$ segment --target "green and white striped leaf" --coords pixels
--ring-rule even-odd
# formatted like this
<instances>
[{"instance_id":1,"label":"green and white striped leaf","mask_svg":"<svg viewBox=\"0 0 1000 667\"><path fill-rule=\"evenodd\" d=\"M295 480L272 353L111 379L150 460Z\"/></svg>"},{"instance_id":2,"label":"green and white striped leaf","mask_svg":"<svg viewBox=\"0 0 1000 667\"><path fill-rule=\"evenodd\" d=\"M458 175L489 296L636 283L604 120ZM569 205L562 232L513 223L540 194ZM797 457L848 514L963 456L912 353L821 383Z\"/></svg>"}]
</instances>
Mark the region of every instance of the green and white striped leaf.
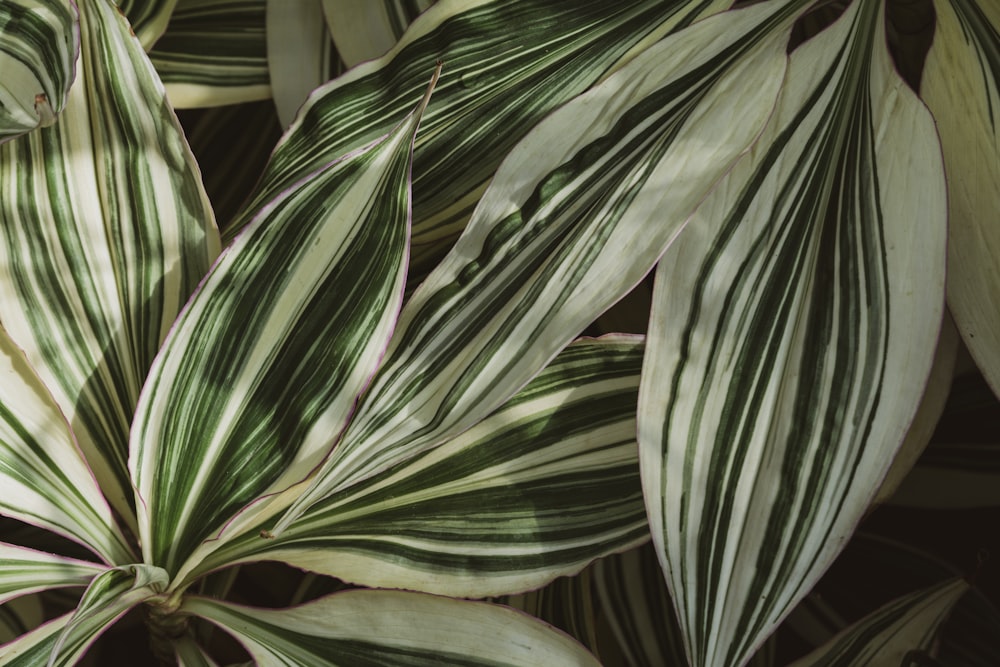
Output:
<instances>
[{"instance_id":1,"label":"green and white striped leaf","mask_svg":"<svg viewBox=\"0 0 1000 667\"><path fill-rule=\"evenodd\" d=\"M274 200L219 260L171 332L145 386L132 431L130 468L143 506L138 523L145 561L175 571L198 543L223 527L241 508L263 494L280 490L305 477L325 456L336 434L342 431L358 397L377 368L401 307L409 235L411 150L425 100L386 137L323 168Z\"/></svg>"},{"instance_id":2,"label":"green and white striped leaf","mask_svg":"<svg viewBox=\"0 0 1000 667\"><path fill-rule=\"evenodd\" d=\"M56 643L62 630L69 621L73 614L66 614L34 629L30 632L19 637L13 641L0 647L0 663L7 667L47 667L52 650ZM78 655L82 655L88 645L78 647ZM61 664L72 664L69 660Z\"/></svg>"},{"instance_id":3,"label":"green and white striped leaf","mask_svg":"<svg viewBox=\"0 0 1000 667\"><path fill-rule=\"evenodd\" d=\"M785 65L785 43L801 0L791 0L713 16L655 44L602 84L555 111L531 131L502 164L458 244L407 303L382 366L339 445L321 469L314 484L277 525L278 533L312 504L452 438L497 409L602 312L628 292L648 272L708 190L756 136L771 111ZM741 99L741 122L733 123L730 99Z\"/></svg>"},{"instance_id":4,"label":"green and white striped leaf","mask_svg":"<svg viewBox=\"0 0 1000 667\"><path fill-rule=\"evenodd\" d=\"M179 108L218 106L270 98L271 94L267 52L266 21L267 0L178 0L166 30L149 55L165 85L172 106ZM355 148L360 142L348 147Z\"/></svg>"},{"instance_id":5,"label":"green and white striped leaf","mask_svg":"<svg viewBox=\"0 0 1000 667\"><path fill-rule=\"evenodd\" d=\"M169 582L167 573L160 568L143 564L136 564L108 569L92 580L68 622L64 626L51 649L48 667L59 665L75 665L77 659L88 646L113 623L133 607L161 592Z\"/></svg>"},{"instance_id":6,"label":"green and white striped leaf","mask_svg":"<svg viewBox=\"0 0 1000 667\"><path fill-rule=\"evenodd\" d=\"M301 606L282 610L269 610L237 606L205 598L188 598L181 610L208 620L231 633L240 641L260 667L294 667L300 665L348 665L359 667L444 664L480 665L521 667L525 665L598 666L594 657L572 639L537 620L509 608L486 603L451 599L410 592L357 590L335 594Z\"/></svg>"},{"instance_id":7,"label":"green and white striped leaf","mask_svg":"<svg viewBox=\"0 0 1000 667\"><path fill-rule=\"evenodd\" d=\"M926 60L920 93L934 115L940 135L948 176L949 230L948 303L964 342L995 392L1000 396L1000 226L997 215L1000 205L1000 5L989 0L935 0L936 22L934 41Z\"/></svg>"},{"instance_id":8,"label":"green and white striped leaf","mask_svg":"<svg viewBox=\"0 0 1000 667\"><path fill-rule=\"evenodd\" d=\"M877 492L872 504L879 505L890 500L904 482L929 444L944 410L951 390L960 339L952 317L946 312L943 320L934 360L919 407L907 431L906 436Z\"/></svg>"},{"instance_id":9,"label":"green and white striped leaf","mask_svg":"<svg viewBox=\"0 0 1000 667\"><path fill-rule=\"evenodd\" d=\"M660 261L640 398L639 423L642 474L653 537L684 631L689 659L695 667L743 665L828 567L869 505L902 440L919 403L930 370L943 309L946 203L942 165L932 117L895 73L885 46L881 2L858 0L833 26L794 52L775 115L751 153L722 181Z\"/></svg>"},{"instance_id":10,"label":"green and white striped leaf","mask_svg":"<svg viewBox=\"0 0 1000 667\"><path fill-rule=\"evenodd\" d=\"M208 655L196 641L189 636L184 636L174 642L174 646L177 660L178 667L218 667L217 663Z\"/></svg>"},{"instance_id":11,"label":"green and white striped leaf","mask_svg":"<svg viewBox=\"0 0 1000 667\"><path fill-rule=\"evenodd\" d=\"M152 68L116 7L106 0L80 1L82 45L76 81L61 122L0 146L0 320L50 391L69 423L106 496L129 524L134 521L132 485L125 466L128 428L147 371L169 326L218 251L220 240L192 158Z\"/></svg>"},{"instance_id":12,"label":"green and white striped leaf","mask_svg":"<svg viewBox=\"0 0 1000 667\"><path fill-rule=\"evenodd\" d=\"M604 558L595 564L594 573L595 588L600 614L607 622L627 664L634 667L687 666L682 633L652 544L648 543L638 548Z\"/></svg>"},{"instance_id":13,"label":"green and white striped leaf","mask_svg":"<svg viewBox=\"0 0 1000 667\"><path fill-rule=\"evenodd\" d=\"M0 143L41 126L48 126L55 122L56 115L63 109L74 75L74 65L79 45L76 6L68 0L7 0L0 5L0 109Z\"/></svg>"},{"instance_id":14,"label":"green and white striped leaf","mask_svg":"<svg viewBox=\"0 0 1000 667\"><path fill-rule=\"evenodd\" d=\"M167 26L178 0L117 0L118 6L128 19L136 36L147 52L163 33Z\"/></svg>"},{"instance_id":15,"label":"green and white striped leaf","mask_svg":"<svg viewBox=\"0 0 1000 667\"><path fill-rule=\"evenodd\" d=\"M592 566L573 576L558 578L542 588L513 595L501 596L490 601L512 607L547 623L571 636L596 655L598 643L597 636L598 631L593 590Z\"/></svg>"},{"instance_id":16,"label":"green and white striped leaf","mask_svg":"<svg viewBox=\"0 0 1000 667\"><path fill-rule=\"evenodd\" d=\"M913 660L918 654L927 654L939 628L961 596L967 592L968 584L962 580L950 580L891 602L843 631L822 647L793 663L788 667L879 667L900 665L923 664L918 660Z\"/></svg>"},{"instance_id":17,"label":"green and white striped leaf","mask_svg":"<svg viewBox=\"0 0 1000 667\"><path fill-rule=\"evenodd\" d=\"M434 4L435 0L369 0L365 2L357 2L353 0L321 0L326 22L340 58L347 67L382 56L392 48L402 36L409 25L417 16Z\"/></svg>"},{"instance_id":18,"label":"green and white striped leaf","mask_svg":"<svg viewBox=\"0 0 1000 667\"><path fill-rule=\"evenodd\" d=\"M107 569L98 564L77 560L0 542L0 603L5 603L15 597L52 588L71 586L85 586L96 576Z\"/></svg>"},{"instance_id":19,"label":"green and white striped leaf","mask_svg":"<svg viewBox=\"0 0 1000 667\"><path fill-rule=\"evenodd\" d=\"M437 3L415 21L396 47L384 57L358 66L313 94L277 150L245 215L224 232L228 239L277 193L337 156L386 133L395 119L405 113L423 88L427 74L439 60L444 62L442 81L428 109L414 157L414 227L410 274L423 276L433 268L464 227L475 204L502 159L532 127L554 108L580 94L660 37L698 18L728 8L731 0L552 0L447 0Z\"/></svg>"},{"instance_id":20,"label":"green and white striped leaf","mask_svg":"<svg viewBox=\"0 0 1000 667\"><path fill-rule=\"evenodd\" d=\"M258 532L272 528L274 520L244 526L242 536L198 564L203 572L236 561L276 560L366 586L408 589L467 597L480 597L534 589L561 575L576 573L597 557L638 544L648 536L639 481L634 419L642 348L640 337L610 337L574 343L513 399L475 427L439 447L325 500L274 540L260 539ZM206 546L216 550L224 540Z\"/></svg>"},{"instance_id":21,"label":"green and white striped leaf","mask_svg":"<svg viewBox=\"0 0 1000 667\"><path fill-rule=\"evenodd\" d=\"M110 563L130 558L130 551L92 474L75 443L66 421L52 397L24 358L24 353L14 345L4 331L0 328L0 489L0 513L47 529L81 543Z\"/></svg>"},{"instance_id":22,"label":"green and white striped leaf","mask_svg":"<svg viewBox=\"0 0 1000 667\"><path fill-rule=\"evenodd\" d=\"M268 67L273 97L282 127L288 127L309 94L331 78L331 38L325 25L322 0L299 0L290 3L286 0L268 0L266 14L266 32Z\"/></svg>"}]
</instances>

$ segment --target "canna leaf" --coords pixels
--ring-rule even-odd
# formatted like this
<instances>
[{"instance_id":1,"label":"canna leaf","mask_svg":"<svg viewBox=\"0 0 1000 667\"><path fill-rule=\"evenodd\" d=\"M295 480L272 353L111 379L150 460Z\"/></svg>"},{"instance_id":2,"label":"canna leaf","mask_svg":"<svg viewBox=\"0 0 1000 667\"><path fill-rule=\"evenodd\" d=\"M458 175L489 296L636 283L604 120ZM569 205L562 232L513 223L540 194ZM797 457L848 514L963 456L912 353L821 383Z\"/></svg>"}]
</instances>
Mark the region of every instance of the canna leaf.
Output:
<instances>
[{"instance_id":1,"label":"canna leaf","mask_svg":"<svg viewBox=\"0 0 1000 667\"><path fill-rule=\"evenodd\" d=\"M50 650L47 667L75 665L77 660L95 639L119 618L136 605L154 596L166 586L169 578L162 569L146 565L138 564L109 569L94 577L69 620L61 629Z\"/></svg>"},{"instance_id":2,"label":"canna leaf","mask_svg":"<svg viewBox=\"0 0 1000 667\"><path fill-rule=\"evenodd\" d=\"M172 107L187 108L224 105L270 98L271 93L267 54L266 19L267 0L178 0L165 32L148 55L165 85Z\"/></svg>"},{"instance_id":3,"label":"canna leaf","mask_svg":"<svg viewBox=\"0 0 1000 667\"><path fill-rule=\"evenodd\" d=\"M218 250L219 239L196 167L154 72L115 6L106 0L80 0L82 44L80 66L61 122L0 146L0 320L50 392L69 423L107 498L128 524L134 523L132 488L125 465L128 428L147 371L164 335Z\"/></svg>"},{"instance_id":4,"label":"canna leaf","mask_svg":"<svg viewBox=\"0 0 1000 667\"><path fill-rule=\"evenodd\" d=\"M639 337L610 337L571 344L546 370L501 409L464 434L423 455L318 504L308 516L271 541L257 535L274 524L263 515L239 537L234 525L232 543L222 547L225 538L205 546L218 551L199 564L202 572L237 561L276 560L366 586L401 588L459 596L480 597L536 588L560 575L576 573L594 558L639 543L648 536L639 482L634 420L642 345Z\"/></svg>"},{"instance_id":5,"label":"canna leaf","mask_svg":"<svg viewBox=\"0 0 1000 667\"><path fill-rule=\"evenodd\" d=\"M300 665L350 665L358 667L436 664L515 666L529 665L594 666L599 664L581 645L533 618L502 606L399 591L354 590L338 593L291 609L269 610L243 607L205 598L189 597L181 610L206 619L233 634L261 667Z\"/></svg>"},{"instance_id":6,"label":"canna leaf","mask_svg":"<svg viewBox=\"0 0 1000 667\"><path fill-rule=\"evenodd\" d=\"M959 599L968 589L968 584L961 580L950 580L891 602L843 631L822 647L793 663L788 667L880 667L886 665L922 664L917 658L929 650L938 629Z\"/></svg>"},{"instance_id":7,"label":"canna leaf","mask_svg":"<svg viewBox=\"0 0 1000 667\"><path fill-rule=\"evenodd\" d=\"M313 90L329 80L331 73L331 39L325 25L321 0L300 0L291 4L285 0L267 0L266 20L267 57L272 93L282 127L290 125L299 109Z\"/></svg>"},{"instance_id":8,"label":"canna leaf","mask_svg":"<svg viewBox=\"0 0 1000 667\"><path fill-rule=\"evenodd\" d=\"M838 22L794 52L775 115L750 154L722 181L660 261L640 396L639 429L642 474L654 541L685 633L688 657L695 667L743 665L830 564L866 510L905 435L927 381L942 316L946 222L944 179L932 117L895 73L884 43L881 1L863 0L853 3Z\"/></svg>"},{"instance_id":9,"label":"canna leaf","mask_svg":"<svg viewBox=\"0 0 1000 667\"><path fill-rule=\"evenodd\" d=\"M629 291L652 266L712 184L751 142L770 113L785 64L785 41L802 0L793 0L711 17L654 45L602 84L553 113L529 133L502 164L459 243L407 303L383 364L340 443L320 470L311 489L303 495L275 527L279 533L314 502L341 491L456 436L498 408L603 311ZM742 99L743 123L732 123L730 105L718 102L722 97Z\"/></svg>"},{"instance_id":10,"label":"canna leaf","mask_svg":"<svg viewBox=\"0 0 1000 667\"><path fill-rule=\"evenodd\" d=\"M0 480L0 513L42 527L72 539L92 550L109 563L130 558L131 551L116 525L110 509L75 443L66 421L52 397L25 360L24 353L15 346L4 331L0 329Z\"/></svg>"},{"instance_id":11,"label":"canna leaf","mask_svg":"<svg viewBox=\"0 0 1000 667\"><path fill-rule=\"evenodd\" d=\"M341 431L383 354L401 304L409 230L410 194L409 175L412 146L423 104L386 137L323 168L275 200L220 259L170 333L145 385L132 432L130 466L142 504L139 527L145 561L175 571L198 543L221 528L241 508L269 490L280 490L304 477L328 451L331 435Z\"/></svg>"},{"instance_id":12,"label":"canna leaf","mask_svg":"<svg viewBox=\"0 0 1000 667\"><path fill-rule=\"evenodd\" d=\"M7 0L0 7L0 70L3 74L0 83L0 143L41 126L50 126L65 105L68 92L74 77L74 65L79 46L79 35L76 6L68 0Z\"/></svg>"},{"instance_id":13,"label":"canna leaf","mask_svg":"<svg viewBox=\"0 0 1000 667\"><path fill-rule=\"evenodd\" d=\"M1000 5L986 0L935 0L936 22L934 42L927 56L921 87L921 95L933 113L941 139L948 179L949 229L948 303L964 342L996 394L1000 397L1000 227L997 223L997 212L1000 208Z\"/></svg>"},{"instance_id":14,"label":"canna leaf","mask_svg":"<svg viewBox=\"0 0 1000 667\"><path fill-rule=\"evenodd\" d=\"M360 3L349 0L321 0L326 22L340 58L348 68L364 61L380 57L389 51L402 36L409 25L418 15L433 5L435 0L378 0Z\"/></svg>"},{"instance_id":15,"label":"canna leaf","mask_svg":"<svg viewBox=\"0 0 1000 667\"><path fill-rule=\"evenodd\" d=\"M96 576L107 569L97 564L64 557L0 542L0 603L5 603L15 597L52 588L70 586L85 586Z\"/></svg>"},{"instance_id":16,"label":"canna leaf","mask_svg":"<svg viewBox=\"0 0 1000 667\"><path fill-rule=\"evenodd\" d=\"M278 193L336 157L387 132L394 119L404 115L424 86L426 75L439 60L445 63L443 79L428 109L414 155L414 227L410 274L427 275L464 227L475 204L502 159L527 132L551 110L584 91L629 60L642 48L681 26L728 7L730 0L518 0L450 0L436 4L416 20L396 47L382 59L363 64L315 92L275 153L247 210L225 230L229 239ZM506 28L517 25L516 34Z\"/></svg>"}]
</instances>

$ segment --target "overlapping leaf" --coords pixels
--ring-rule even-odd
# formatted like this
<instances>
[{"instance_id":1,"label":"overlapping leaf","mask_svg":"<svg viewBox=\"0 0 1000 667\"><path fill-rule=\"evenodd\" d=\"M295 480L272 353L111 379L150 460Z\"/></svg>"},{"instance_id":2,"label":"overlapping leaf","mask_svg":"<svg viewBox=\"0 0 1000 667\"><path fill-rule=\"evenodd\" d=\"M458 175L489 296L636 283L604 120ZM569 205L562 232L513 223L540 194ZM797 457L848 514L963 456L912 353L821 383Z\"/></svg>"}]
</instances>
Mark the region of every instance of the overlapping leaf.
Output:
<instances>
[{"instance_id":1,"label":"overlapping leaf","mask_svg":"<svg viewBox=\"0 0 1000 667\"><path fill-rule=\"evenodd\" d=\"M870 502L914 415L930 368L943 308L946 197L939 150L931 116L895 74L884 43L881 2L860 0L832 27L794 52L775 116L750 155L720 184L660 261L638 414L642 473L653 536L686 637L688 657L696 667L742 665L830 564Z\"/></svg>"},{"instance_id":2,"label":"overlapping leaf","mask_svg":"<svg viewBox=\"0 0 1000 667\"><path fill-rule=\"evenodd\" d=\"M290 125L298 110L312 91L331 78L331 39L326 27L321 0L300 0L291 4L284 0L268 0L266 14L266 34L268 67L273 97L282 127Z\"/></svg>"},{"instance_id":3,"label":"overlapping leaf","mask_svg":"<svg viewBox=\"0 0 1000 667\"><path fill-rule=\"evenodd\" d=\"M948 174L949 229L948 302L962 338L996 393L1000 396L1000 227L997 216L1000 205L1000 4L987 0L935 0L936 20L934 43L927 57L920 91L934 115L940 135Z\"/></svg>"},{"instance_id":4,"label":"overlapping leaf","mask_svg":"<svg viewBox=\"0 0 1000 667\"><path fill-rule=\"evenodd\" d=\"M132 433L130 467L143 504L139 525L145 559L174 571L195 546L272 485L278 490L304 477L326 452L333 436L342 430L360 392L364 389L381 358L401 304L409 235L410 192L409 177L412 145L423 104L386 137L323 168L269 204L253 226L223 255L178 321L145 386Z\"/></svg>"},{"instance_id":5,"label":"overlapping leaf","mask_svg":"<svg viewBox=\"0 0 1000 667\"><path fill-rule=\"evenodd\" d=\"M52 650L56 643L62 630L69 621L73 614L66 614L44 624L21 636L11 642L0 647L0 662L6 666L15 667L48 667ZM67 656L72 648L77 649L77 657L85 651L88 646L65 647ZM60 664L72 664L69 660Z\"/></svg>"},{"instance_id":6,"label":"overlapping leaf","mask_svg":"<svg viewBox=\"0 0 1000 667\"><path fill-rule=\"evenodd\" d=\"M503 408L461 436L426 454L344 493L330 497L276 540L262 540L256 533L274 522L252 527L245 536L200 565L205 570L236 560L275 559L365 585L478 597L535 588L562 574L575 573L596 557L634 545L647 537L639 480L634 420L642 345L638 337L606 338L572 344L540 375Z\"/></svg>"},{"instance_id":7,"label":"overlapping leaf","mask_svg":"<svg viewBox=\"0 0 1000 667\"><path fill-rule=\"evenodd\" d=\"M166 87L172 106L182 108L223 105L269 98L271 94L267 55L266 30L266 0L178 0L165 32L148 54ZM357 142L348 148L353 148L363 142Z\"/></svg>"},{"instance_id":8,"label":"overlapping leaf","mask_svg":"<svg viewBox=\"0 0 1000 667\"><path fill-rule=\"evenodd\" d=\"M545 118L504 161L457 246L406 304L384 362L339 445L318 474L316 482L277 525L278 533L317 500L378 474L461 433L501 405L543 367L566 343L644 277L712 184L750 143L770 113L785 63L785 37L802 2L794 0L711 17L654 45L608 80ZM742 99L742 122L733 124L728 99Z\"/></svg>"},{"instance_id":9,"label":"overlapping leaf","mask_svg":"<svg viewBox=\"0 0 1000 667\"><path fill-rule=\"evenodd\" d=\"M597 666L598 662L579 644L533 618L505 607L479 602L463 601L410 592L357 590L338 593L298 607L282 610L268 610L244 607L203 598L188 598L181 610L209 620L237 637L260 667L304 665L347 665L369 667L391 664L452 664L520 667L524 665Z\"/></svg>"},{"instance_id":10,"label":"overlapping leaf","mask_svg":"<svg viewBox=\"0 0 1000 667\"><path fill-rule=\"evenodd\" d=\"M152 68L115 7L106 0L80 1L82 42L80 62L65 114L55 126L36 131L0 147L0 320L51 393L70 424L108 499L129 523L133 522L132 485L125 466L128 427L148 368L176 314L218 251L218 237L196 168Z\"/></svg>"},{"instance_id":11,"label":"overlapping leaf","mask_svg":"<svg viewBox=\"0 0 1000 667\"><path fill-rule=\"evenodd\" d=\"M414 154L414 246L410 272L425 276L463 228L472 209L501 160L527 131L551 110L585 90L627 61L636 51L679 26L729 6L728 0L621 0L611 3L600 0L452 0L438 3L419 17L396 47L383 58L360 65L316 93L277 150L248 212L225 233L230 237L255 214L257 208L304 175L350 149L385 133L394 118L406 112L437 60L446 63L441 84L429 108Z\"/></svg>"},{"instance_id":12,"label":"overlapping leaf","mask_svg":"<svg viewBox=\"0 0 1000 667\"><path fill-rule=\"evenodd\" d=\"M421 13L434 4L434 0L378 0L362 3L353 2L349 0L321 0L327 25L341 59L347 67L382 56L395 45L411 22Z\"/></svg>"},{"instance_id":13,"label":"overlapping leaf","mask_svg":"<svg viewBox=\"0 0 1000 667\"><path fill-rule=\"evenodd\" d=\"M129 557L130 550L116 525L111 512L90 470L87 466L59 409L24 357L24 353L15 346L4 331L0 329L0 479L4 491L0 496L0 510L3 514L74 539L110 562Z\"/></svg>"},{"instance_id":14,"label":"overlapping leaf","mask_svg":"<svg viewBox=\"0 0 1000 667\"><path fill-rule=\"evenodd\" d=\"M0 143L40 126L50 126L64 106L73 77L79 37L75 6L68 0L8 0L0 5L0 126Z\"/></svg>"},{"instance_id":15,"label":"overlapping leaf","mask_svg":"<svg viewBox=\"0 0 1000 667\"><path fill-rule=\"evenodd\" d=\"M15 597L51 588L69 586L85 586L96 576L107 569L95 563L91 563L3 543L0 543L0 603L4 603Z\"/></svg>"},{"instance_id":16,"label":"overlapping leaf","mask_svg":"<svg viewBox=\"0 0 1000 667\"><path fill-rule=\"evenodd\" d=\"M119 0L117 3L120 9L127 17L136 36L144 48L148 51L165 30L178 0Z\"/></svg>"},{"instance_id":17,"label":"overlapping leaf","mask_svg":"<svg viewBox=\"0 0 1000 667\"><path fill-rule=\"evenodd\" d=\"M969 589L966 582L959 580L946 582L893 601L840 633L827 644L793 663L788 667L881 667L885 665L922 664L922 658L931 647L937 631L957 601Z\"/></svg>"}]
</instances>

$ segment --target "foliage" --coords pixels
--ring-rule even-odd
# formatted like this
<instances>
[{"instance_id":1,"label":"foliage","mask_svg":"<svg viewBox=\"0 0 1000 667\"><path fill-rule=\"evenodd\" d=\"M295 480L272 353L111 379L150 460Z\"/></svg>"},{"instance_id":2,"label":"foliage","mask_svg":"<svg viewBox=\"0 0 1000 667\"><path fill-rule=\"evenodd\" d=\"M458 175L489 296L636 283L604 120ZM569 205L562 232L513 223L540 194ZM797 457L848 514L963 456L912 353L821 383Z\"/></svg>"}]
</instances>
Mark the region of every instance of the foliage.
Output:
<instances>
[{"instance_id":1,"label":"foliage","mask_svg":"<svg viewBox=\"0 0 1000 667\"><path fill-rule=\"evenodd\" d=\"M997 646L961 649L947 616L976 617L989 635L1000 615L954 571L888 542L878 546L915 564L905 591L857 614L841 614L819 597L862 519L880 502L912 500L959 469L976 491L951 494L946 506L992 502L996 446L925 448L945 406L961 339L992 389L1000 386L996 212L1000 204L1000 10L984 0L871 0L770 0L731 8L729 0L386 0L378 2L243 0L9 0L0 7L0 506L1 664L56 665L135 659L137 635L161 663L295 665L469 664L568 665L689 663L696 666L896 664L949 656L995 664ZM638 333L619 333L613 323L649 319Z\"/></svg>"}]
</instances>

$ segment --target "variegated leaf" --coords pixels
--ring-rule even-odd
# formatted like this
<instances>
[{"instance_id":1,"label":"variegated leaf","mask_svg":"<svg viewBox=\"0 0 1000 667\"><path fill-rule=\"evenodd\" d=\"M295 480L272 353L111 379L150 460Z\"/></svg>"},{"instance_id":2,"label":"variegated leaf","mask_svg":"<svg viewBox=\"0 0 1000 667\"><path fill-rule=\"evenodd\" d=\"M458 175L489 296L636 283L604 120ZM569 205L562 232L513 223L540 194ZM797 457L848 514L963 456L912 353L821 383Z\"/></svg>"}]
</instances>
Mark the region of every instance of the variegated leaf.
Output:
<instances>
[{"instance_id":1,"label":"variegated leaf","mask_svg":"<svg viewBox=\"0 0 1000 667\"><path fill-rule=\"evenodd\" d=\"M76 541L97 553L108 563L131 559L130 551L92 474L77 447L68 425L52 397L25 360L23 352L15 346L4 331L0 328L0 489L0 513L47 529Z\"/></svg>"},{"instance_id":2,"label":"variegated leaf","mask_svg":"<svg viewBox=\"0 0 1000 667\"><path fill-rule=\"evenodd\" d=\"M266 37L266 0L178 0L166 30L149 55L165 85L172 105L178 108L217 106L270 98L271 94Z\"/></svg>"},{"instance_id":3,"label":"variegated leaf","mask_svg":"<svg viewBox=\"0 0 1000 667\"><path fill-rule=\"evenodd\" d=\"M457 246L406 304L385 360L341 442L319 472L316 481L277 526L279 532L317 500L343 490L457 435L503 404L579 332L643 278L711 186L754 139L771 111L784 68L787 34L804 0L787 0L708 18L655 44L600 85L555 111L533 129L502 164ZM733 124L729 99L741 99L741 122Z\"/></svg>"},{"instance_id":4,"label":"variegated leaf","mask_svg":"<svg viewBox=\"0 0 1000 667\"><path fill-rule=\"evenodd\" d=\"M776 113L750 155L720 184L660 261L640 398L639 431L643 480L654 540L685 633L688 656L695 667L743 665L835 557L868 506L906 433L928 378L943 310L946 200L940 154L932 117L895 73L885 46L881 1L859 0L833 26L794 52Z\"/></svg>"},{"instance_id":5,"label":"variegated leaf","mask_svg":"<svg viewBox=\"0 0 1000 667\"><path fill-rule=\"evenodd\" d=\"M364 61L380 57L386 53L396 44L412 21L421 13L434 4L435 0L371 0L364 2L349 0L322 0L323 9L328 27L341 59L348 68Z\"/></svg>"},{"instance_id":6,"label":"variegated leaf","mask_svg":"<svg viewBox=\"0 0 1000 667\"><path fill-rule=\"evenodd\" d=\"M128 19L136 36L144 48L148 51L165 30L178 0L117 0L118 6Z\"/></svg>"},{"instance_id":7,"label":"variegated leaf","mask_svg":"<svg viewBox=\"0 0 1000 667\"><path fill-rule=\"evenodd\" d=\"M400 591L355 590L338 593L292 609L272 610L243 607L204 598L188 598L181 610L208 620L236 636L260 667L294 667L300 665L350 665L360 667L429 664L483 665L520 667L524 665L595 666L599 664L584 648L565 635L524 614L502 606Z\"/></svg>"},{"instance_id":8,"label":"variegated leaf","mask_svg":"<svg viewBox=\"0 0 1000 667\"><path fill-rule=\"evenodd\" d=\"M358 66L313 95L277 150L245 215L224 232L230 238L274 195L337 156L388 131L394 119L406 112L437 61L445 62L441 84L427 112L414 157L414 227L410 272L423 277L438 261L464 227L485 186L503 158L534 124L556 107L584 91L629 60L635 53L678 27L727 7L731 0L575 0L450 0L436 4L416 20L396 47L384 57Z\"/></svg>"},{"instance_id":9,"label":"variegated leaf","mask_svg":"<svg viewBox=\"0 0 1000 667\"><path fill-rule=\"evenodd\" d=\"M364 585L476 597L533 589L560 575L576 573L594 558L639 543L648 536L639 483L634 418L642 345L639 337L609 337L578 342L568 347L549 367L501 409L464 434L419 457L326 500L275 540L261 539L257 533L274 525L273 519L244 528L244 535L199 564L204 572L235 561L276 560ZM218 549L222 540L206 546Z\"/></svg>"},{"instance_id":10,"label":"variegated leaf","mask_svg":"<svg viewBox=\"0 0 1000 667\"><path fill-rule=\"evenodd\" d=\"M132 431L130 467L142 504L139 527L145 560L174 572L199 542L222 528L239 509L270 489L279 490L303 478L327 452L333 435L342 431L360 393L364 390L383 354L401 305L409 236L411 150L425 101L387 136L324 167L274 200L219 260L173 328L145 386Z\"/></svg>"},{"instance_id":11,"label":"variegated leaf","mask_svg":"<svg viewBox=\"0 0 1000 667\"><path fill-rule=\"evenodd\" d=\"M4 603L13 598L31 593L58 587L75 586L85 586L96 576L107 569L97 564L64 557L4 543L0 543L0 603Z\"/></svg>"},{"instance_id":12,"label":"variegated leaf","mask_svg":"<svg viewBox=\"0 0 1000 667\"><path fill-rule=\"evenodd\" d=\"M12 641L0 647L0 663L7 667L48 667L51 654L62 631L71 618L72 614L65 614L38 627ZM68 653L70 648L78 649L77 655L81 655L86 649L88 645L65 647ZM69 660L61 664L72 664Z\"/></svg>"},{"instance_id":13,"label":"variegated leaf","mask_svg":"<svg viewBox=\"0 0 1000 667\"><path fill-rule=\"evenodd\" d=\"M109 569L94 577L69 620L62 628L50 652L48 667L75 665L77 660L91 643L119 618L136 605L162 592L168 584L168 574L160 568L142 564L136 564Z\"/></svg>"},{"instance_id":14,"label":"variegated leaf","mask_svg":"<svg viewBox=\"0 0 1000 667\"><path fill-rule=\"evenodd\" d=\"M60 123L0 146L0 320L50 391L73 430L108 499L129 524L134 522L132 487L126 468L127 433L145 375L170 324L218 251L219 239L196 167L152 68L116 7L107 0L80 1L82 47L76 81Z\"/></svg>"},{"instance_id":15,"label":"variegated leaf","mask_svg":"<svg viewBox=\"0 0 1000 667\"><path fill-rule=\"evenodd\" d=\"M948 177L949 230L948 303L963 340L995 392L1000 396L1000 220L997 213L1000 209L1000 4L990 0L935 0L936 24L933 46L928 54L922 78L921 93L934 115L940 135Z\"/></svg>"},{"instance_id":16,"label":"variegated leaf","mask_svg":"<svg viewBox=\"0 0 1000 667\"><path fill-rule=\"evenodd\" d=\"M940 626L958 600L968 589L968 584L961 580L951 580L891 602L843 631L822 647L793 663L788 667L875 667L921 664L920 654L926 654Z\"/></svg>"},{"instance_id":17,"label":"variegated leaf","mask_svg":"<svg viewBox=\"0 0 1000 667\"><path fill-rule=\"evenodd\" d=\"M598 621L593 591L593 565L574 576L560 577L542 588L513 595L502 596L489 600L495 603L506 605L524 612L561 630L578 641L592 652L598 655Z\"/></svg>"},{"instance_id":18,"label":"variegated leaf","mask_svg":"<svg viewBox=\"0 0 1000 667\"><path fill-rule=\"evenodd\" d=\"M217 663L208 655L202 647L189 636L183 636L174 643L178 667L218 667Z\"/></svg>"},{"instance_id":19,"label":"variegated leaf","mask_svg":"<svg viewBox=\"0 0 1000 667\"><path fill-rule=\"evenodd\" d=\"M266 15L266 32L268 67L272 93L282 127L288 127L310 93L331 78L331 38L324 22L322 0L297 0L291 3L286 0L268 0Z\"/></svg>"},{"instance_id":20,"label":"variegated leaf","mask_svg":"<svg viewBox=\"0 0 1000 667\"><path fill-rule=\"evenodd\" d=\"M74 75L74 65L79 45L76 6L69 0L6 0L0 6L0 143L38 127L51 125L64 106Z\"/></svg>"}]
</instances>

